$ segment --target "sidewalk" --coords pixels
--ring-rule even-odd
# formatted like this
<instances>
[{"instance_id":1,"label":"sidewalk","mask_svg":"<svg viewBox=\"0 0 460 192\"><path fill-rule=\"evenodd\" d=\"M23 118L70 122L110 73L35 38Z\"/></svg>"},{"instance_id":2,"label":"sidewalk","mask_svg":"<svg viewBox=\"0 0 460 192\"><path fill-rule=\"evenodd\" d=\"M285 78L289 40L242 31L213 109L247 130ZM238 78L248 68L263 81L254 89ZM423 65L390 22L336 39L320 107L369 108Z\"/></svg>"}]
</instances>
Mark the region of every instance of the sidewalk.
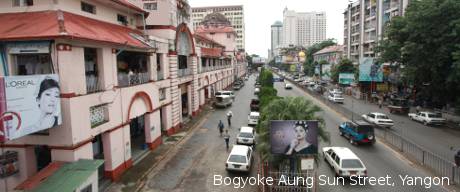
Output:
<instances>
[{"instance_id":1,"label":"sidewalk","mask_svg":"<svg viewBox=\"0 0 460 192\"><path fill-rule=\"evenodd\" d=\"M111 183L104 191L109 192L131 192L138 191L143 181L153 168L155 168L158 164L165 156L172 149L197 125L199 124L200 120L207 115L210 111L210 106L205 105L202 112L198 116L191 118L191 120L186 123L182 129L177 133L168 137L166 136L162 136L163 144L153 151L148 152L146 156L136 164L135 164L122 175L119 181Z\"/></svg>"}]
</instances>

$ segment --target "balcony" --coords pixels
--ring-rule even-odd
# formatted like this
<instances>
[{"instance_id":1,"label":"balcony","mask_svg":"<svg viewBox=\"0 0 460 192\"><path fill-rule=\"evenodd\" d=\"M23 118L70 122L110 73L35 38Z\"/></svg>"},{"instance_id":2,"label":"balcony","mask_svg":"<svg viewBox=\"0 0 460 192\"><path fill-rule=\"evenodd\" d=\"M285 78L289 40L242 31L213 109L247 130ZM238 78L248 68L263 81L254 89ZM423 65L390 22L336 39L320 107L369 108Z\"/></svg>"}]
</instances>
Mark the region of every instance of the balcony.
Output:
<instances>
[{"instance_id":1,"label":"balcony","mask_svg":"<svg viewBox=\"0 0 460 192\"><path fill-rule=\"evenodd\" d=\"M178 69L178 73L177 71L178 77L180 77L187 76L192 74L192 70L189 68L185 68L181 69Z\"/></svg>"},{"instance_id":2,"label":"balcony","mask_svg":"<svg viewBox=\"0 0 460 192\"><path fill-rule=\"evenodd\" d=\"M130 74L122 73L118 73L118 82L120 87L124 87L137 85L146 83L150 81L149 73L148 72L144 72L142 73L134 73Z\"/></svg>"},{"instance_id":3,"label":"balcony","mask_svg":"<svg viewBox=\"0 0 460 192\"><path fill-rule=\"evenodd\" d=\"M87 75L86 78L86 86L87 94L103 91L105 89L102 86L100 80L99 82L99 77L95 75Z\"/></svg>"}]
</instances>

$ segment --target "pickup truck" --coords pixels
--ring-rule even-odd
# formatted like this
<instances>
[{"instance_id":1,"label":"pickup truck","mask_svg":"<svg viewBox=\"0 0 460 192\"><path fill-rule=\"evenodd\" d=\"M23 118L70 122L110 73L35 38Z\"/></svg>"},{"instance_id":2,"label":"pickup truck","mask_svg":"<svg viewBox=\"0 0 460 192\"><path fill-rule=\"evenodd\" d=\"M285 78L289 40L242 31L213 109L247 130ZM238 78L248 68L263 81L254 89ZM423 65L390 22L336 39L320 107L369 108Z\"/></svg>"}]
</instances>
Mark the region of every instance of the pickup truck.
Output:
<instances>
[{"instance_id":1,"label":"pickup truck","mask_svg":"<svg viewBox=\"0 0 460 192\"><path fill-rule=\"evenodd\" d=\"M424 124L425 125L440 125L445 124L446 119L445 121L444 117L443 119L440 113L427 112L421 111L423 112L413 113L409 113L408 115L411 120L418 121Z\"/></svg>"}]
</instances>

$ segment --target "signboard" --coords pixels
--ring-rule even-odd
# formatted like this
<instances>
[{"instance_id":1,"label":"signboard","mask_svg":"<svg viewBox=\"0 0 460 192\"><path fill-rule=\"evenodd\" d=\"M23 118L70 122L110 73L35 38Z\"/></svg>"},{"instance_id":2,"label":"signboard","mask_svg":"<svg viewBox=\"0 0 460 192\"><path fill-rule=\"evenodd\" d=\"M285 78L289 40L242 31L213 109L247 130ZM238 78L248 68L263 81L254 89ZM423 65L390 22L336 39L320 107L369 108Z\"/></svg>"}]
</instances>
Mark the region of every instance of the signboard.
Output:
<instances>
[{"instance_id":1,"label":"signboard","mask_svg":"<svg viewBox=\"0 0 460 192\"><path fill-rule=\"evenodd\" d=\"M7 151L0 155L0 178L4 178L15 174L19 172L18 155L19 154L15 151Z\"/></svg>"},{"instance_id":2,"label":"signboard","mask_svg":"<svg viewBox=\"0 0 460 192\"><path fill-rule=\"evenodd\" d=\"M365 57L360 60L359 69L359 81L381 82L383 82L383 73L382 66L375 62L374 63L374 59L369 57Z\"/></svg>"},{"instance_id":3,"label":"signboard","mask_svg":"<svg viewBox=\"0 0 460 192\"><path fill-rule=\"evenodd\" d=\"M280 64L282 61L282 57L280 56L276 56L275 58L275 62L276 64Z\"/></svg>"},{"instance_id":4,"label":"signboard","mask_svg":"<svg viewBox=\"0 0 460 192\"><path fill-rule=\"evenodd\" d=\"M318 121L294 120L287 120L285 121L271 121L270 134L271 154L287 155L305 155L316 154L318 151Z\"/></svg>"},{"instance_id":5,"label":"signboard","mask_svg":"<svg viewBox=\"0 0 460 192\"><path fill-rule=\"evenodd\" d=\"M352 73L340 73L339 76L339 84L350 85L352 84L350 83L353 83L355 79L355 75Z\"/></svg>"},{"instance_id":6,"label":"signboard","mask_svg":"<svg viewBox=\"0 0 460 192\"><path fill-rule=\"evenodd\" d=\"M296 65L294 64L290 64L289 69L290 72L295 72L296 70Z\"/></svg>"},{"instance_id":7,"label":"signboard","mask_svg":"<svg viewBox=\"0 0 460 192\"><path fill-rule=\"evenodd\" d=\"M5 86L0 91L4 96L1 106L4 106L2 110L3 132L5 135L4 140L12 140L23 136L50 128L61 124L62 120L61 115L59 79L57 74L49 74L47 75L11 76L6 76L1 78L4 84L1 85Z\"/></svg>"}]
</instances>

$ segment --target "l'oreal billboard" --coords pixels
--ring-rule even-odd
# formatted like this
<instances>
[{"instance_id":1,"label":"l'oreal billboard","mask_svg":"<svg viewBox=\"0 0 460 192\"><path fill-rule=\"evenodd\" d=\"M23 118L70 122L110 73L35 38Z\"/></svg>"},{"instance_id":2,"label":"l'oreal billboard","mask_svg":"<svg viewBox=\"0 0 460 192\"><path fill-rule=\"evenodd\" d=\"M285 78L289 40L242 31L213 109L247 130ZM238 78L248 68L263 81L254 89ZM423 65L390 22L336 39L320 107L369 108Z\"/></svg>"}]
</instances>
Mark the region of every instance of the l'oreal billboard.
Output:
<instances>
[{"instance_id":1,"label":"l'oreal billboard","mask_svg":"<svg viewBox=\"0 0 460 192\"><path fill-rule=\"evenodd\" d=\"M50 74L46 75L11 76L1 77L0 80L0 108L2 116L1 118L3 122L0 126L0 141L16 139L23 136L50 128L61 124L62 120L61 115L59 79L57 74Z\"/></svg>"},{"instance_id":2,"label":"l'oreal billboard","mask_svg":"<svg viewBox=\"0 0 460 192\"><path fill-rule=\"evenodd\" d=\"M369 57L365 57L360 60L359 67L359 81L379 82L383 82L383 74L382 65L377 64L379 63L374 62L374 59Z\"/></svg>"},{"instance_id":3,"label":"l'oreal billboard","mask_svg":"<svg viewBox=\"0 0 460 192\"><path fill-rule=\"evenodd\" d=\"M271 152L272 154L287 155L303 155L316 154L318 151L318 121L296 120L286 120L284 121L271 121L270 134Z\"/></svg>"}]
</instances>

